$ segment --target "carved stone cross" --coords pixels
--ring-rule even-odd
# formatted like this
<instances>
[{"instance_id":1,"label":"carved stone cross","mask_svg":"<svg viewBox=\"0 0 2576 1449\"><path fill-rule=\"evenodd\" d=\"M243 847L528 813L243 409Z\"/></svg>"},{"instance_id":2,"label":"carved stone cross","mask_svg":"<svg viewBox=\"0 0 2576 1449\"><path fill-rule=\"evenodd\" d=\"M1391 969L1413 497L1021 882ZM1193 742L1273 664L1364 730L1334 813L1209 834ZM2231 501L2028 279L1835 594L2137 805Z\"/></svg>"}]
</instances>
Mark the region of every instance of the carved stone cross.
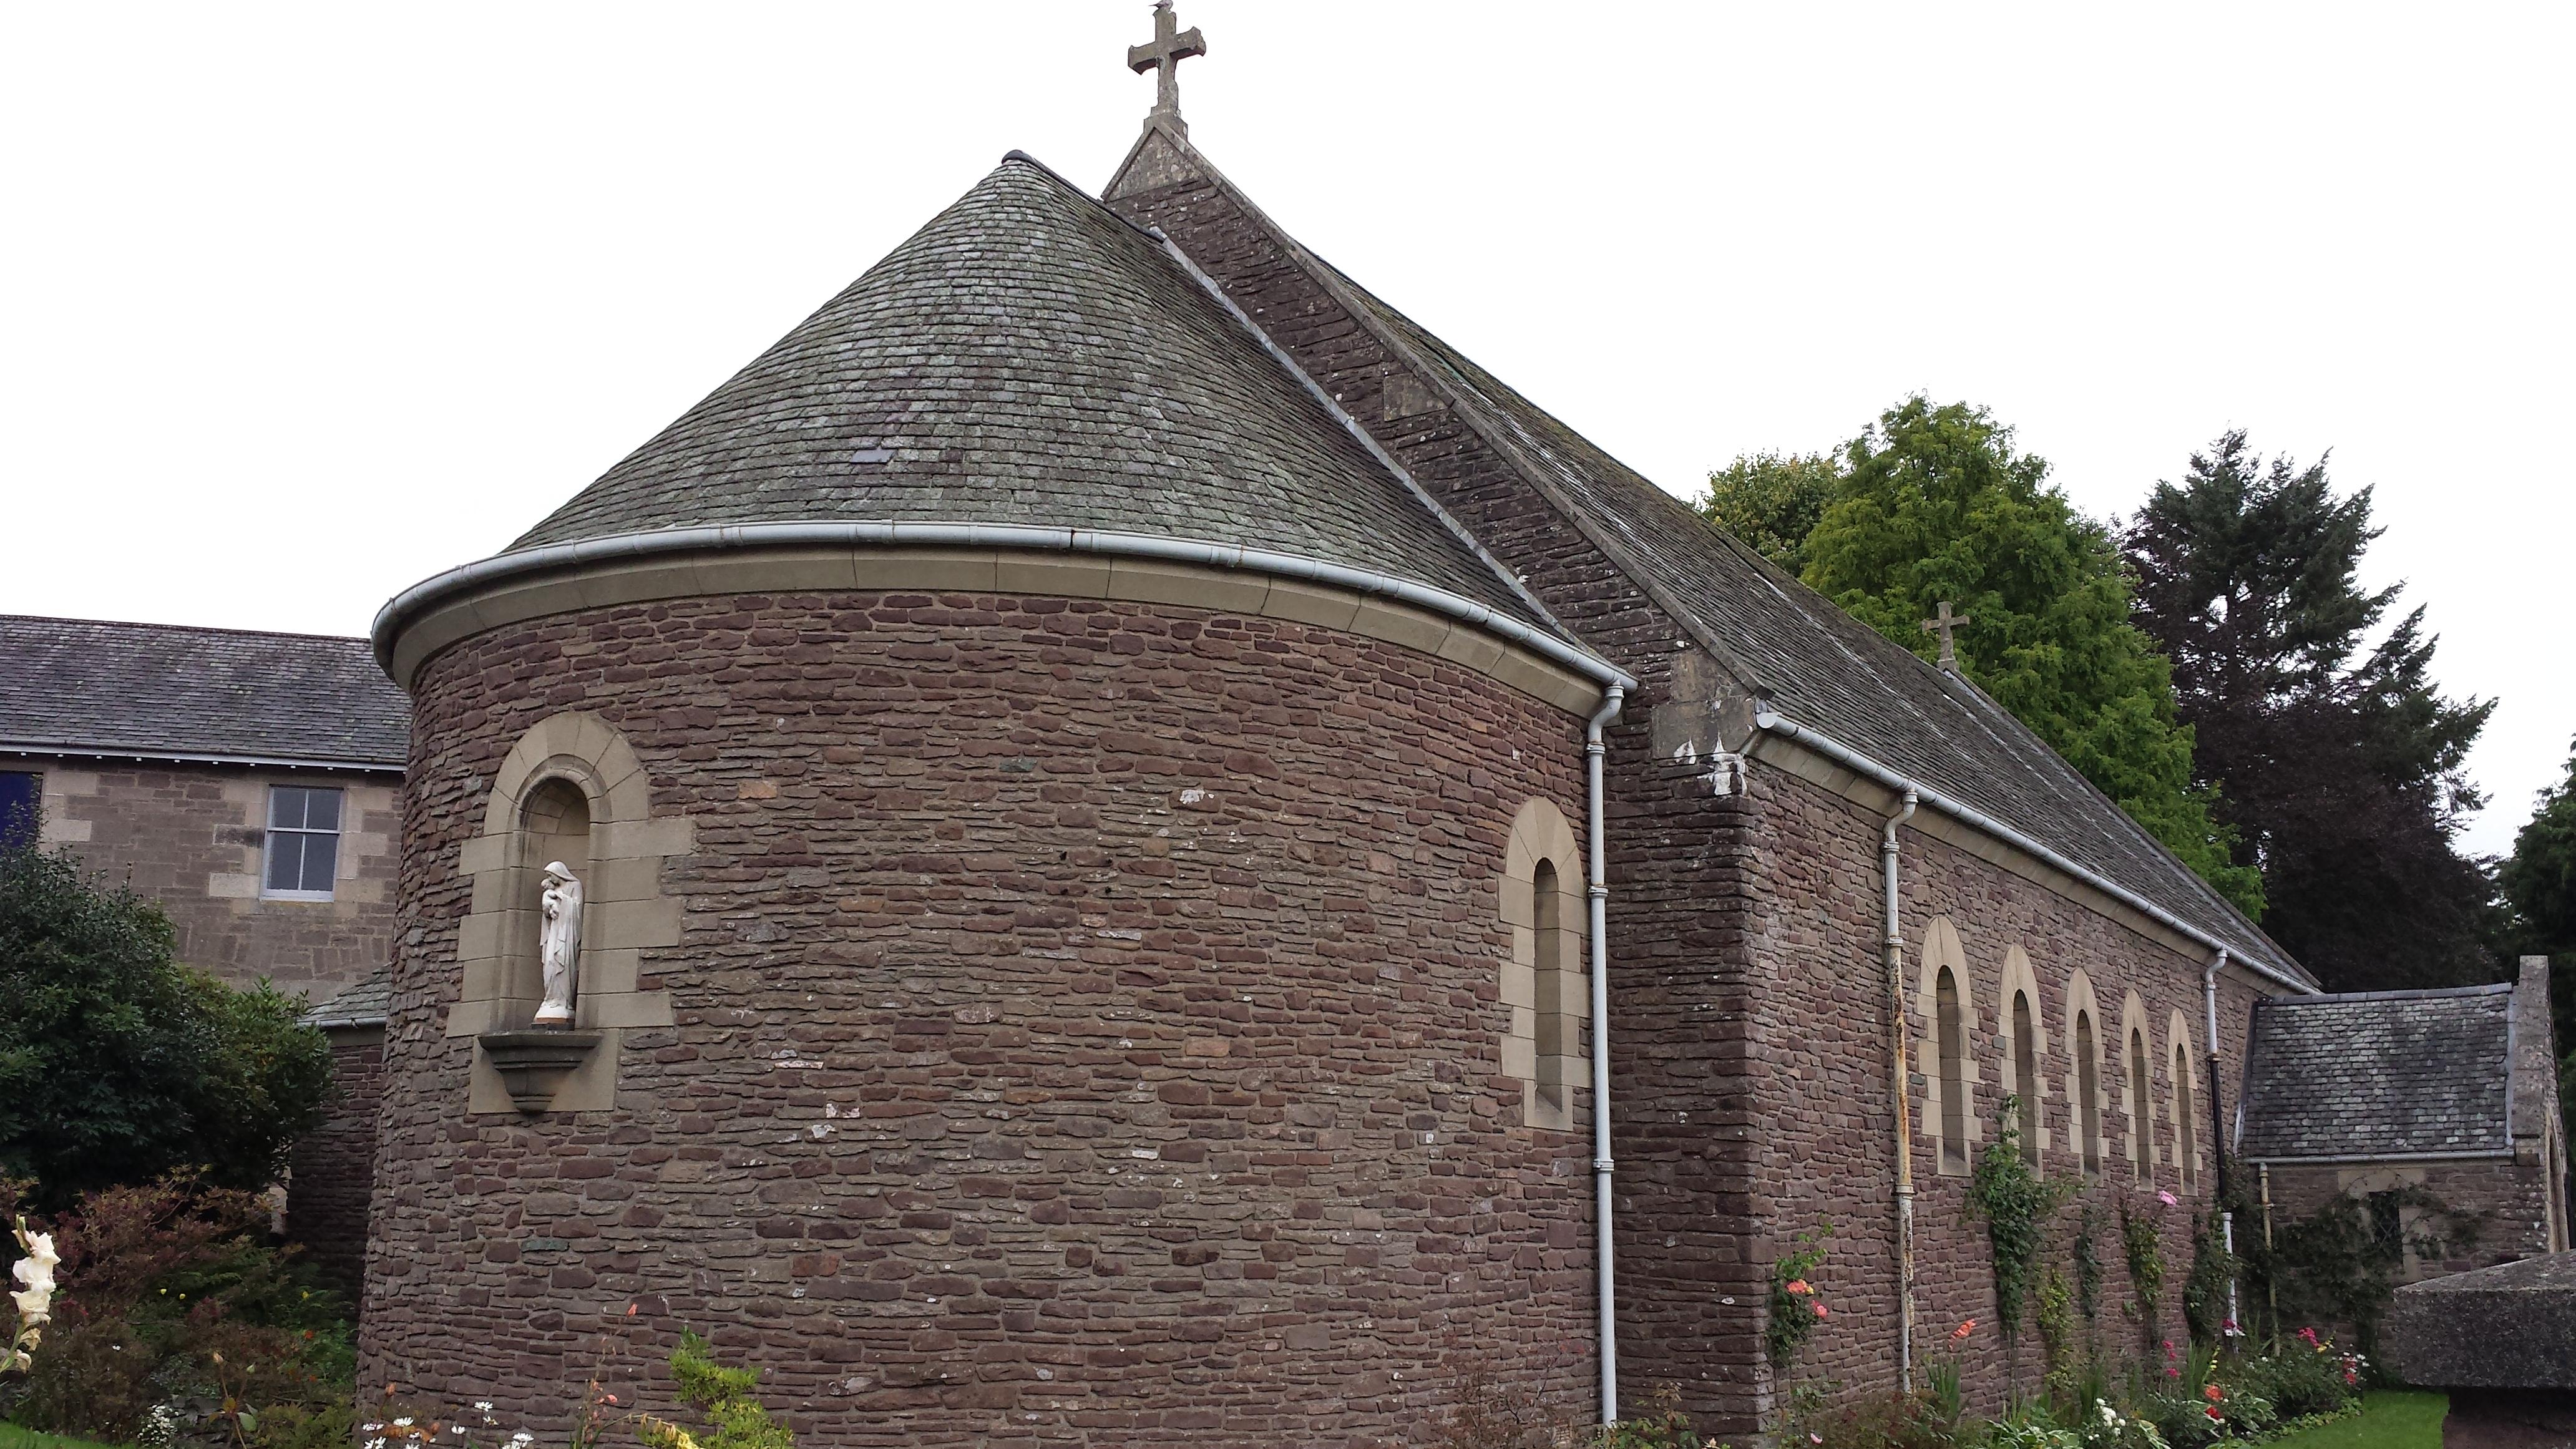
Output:
<instances>
[{"instance_id":1,"label":"carved stone cross","mask_svg":"<svg viewBox=\"0 0 2576 1449\"><path fill-rule=\"evenodd\" d=\"M1158 118L1185 136L1186 128L1179 115L1177 68L1181 60L1206 54L1206 47L1200 31L1195 27L1176 33L1176 21L1172 9L1172 0L1158 0L1154 7L1155 39L1149 44L1133 46L1128 50L1128 64L1134 72L1158 71L1158 98L1146 124L1150 128Z\"/></svg>"},{"instance_id":2,"label":"carved stone cross","mask_svg":"<svg viewBox=\"0 0 2576 1449\"><path fill-rule=\"evenodd\" d=\"M1954 647L1953 631L1956 626L1972 622L1972 616L1961 614L1954 615L1950 601L1944 600L1937 604L1937 618L1920 621L1920 627L1927 633L1938 633L1940 640L1938 666L1954 674L1960 671Z\"/></svg>"}]
</instances>

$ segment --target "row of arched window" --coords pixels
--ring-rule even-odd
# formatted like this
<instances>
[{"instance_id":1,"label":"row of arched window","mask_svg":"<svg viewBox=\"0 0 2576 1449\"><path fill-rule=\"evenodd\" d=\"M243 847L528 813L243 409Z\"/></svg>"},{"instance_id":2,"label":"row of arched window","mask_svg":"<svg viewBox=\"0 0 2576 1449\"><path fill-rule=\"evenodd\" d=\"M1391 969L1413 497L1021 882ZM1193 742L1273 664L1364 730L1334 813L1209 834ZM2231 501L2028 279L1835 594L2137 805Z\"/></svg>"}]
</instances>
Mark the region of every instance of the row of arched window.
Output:
<instances>
[{"instance_id":1,"label":"row of arched window","mask_svg":"<svg viewBox=\"0 0 2576 1449\"><path fill-rule=\"evenodd\" d=\"M1946 917L1935 917L1924 931L1916 1013L1922 1036L1918 1062L1927 1086L1919 1123L1942 1174L1965 1174L2011 1099L2019 1149L2034 1166L2072 1165L2091 1178L2119 1162L2138 1183L2161 1182L2187 1192L2200 1187L2205 1132L2188 1014L2168 1006L2159 1024L2138 991L2127 992L2113 1021L2081 967L2071 970L2051 1009L2027 956L2019 946L2009 947L1999 968L1981 981L1969 968L1955 928Z\"/></svg>"}]
</instances>

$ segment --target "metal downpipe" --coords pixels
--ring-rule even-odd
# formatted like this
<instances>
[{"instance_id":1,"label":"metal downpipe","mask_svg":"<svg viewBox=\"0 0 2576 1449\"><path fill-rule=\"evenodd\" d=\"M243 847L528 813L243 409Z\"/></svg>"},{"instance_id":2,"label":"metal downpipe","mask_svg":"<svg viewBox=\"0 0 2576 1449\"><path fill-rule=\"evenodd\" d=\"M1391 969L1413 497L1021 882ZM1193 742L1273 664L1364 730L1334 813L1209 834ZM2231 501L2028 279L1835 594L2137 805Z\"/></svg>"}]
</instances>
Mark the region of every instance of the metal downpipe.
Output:
<instances>
[{"instance_id":1,"label":"metal downpipe","mask_svg":"<svg viewBox=\"0 0 2576 1449\"><path fill-rule=\"evenodd\" d=\"M1903 955L1899 907L1899 845L1896 829L1917 811L1918 793L1909 787L1903 791L1901 806L1885 823L1881 848L1883 899L1883 960L1892 1048L1892 1099L1894 1110L1895 1207L1899 1289L1898 1310L1900 1390L1912 1392L1915 1267L1913 1236L1913 1184L1910 1144L1910 1078L1903 980Z\"/></svg>"},{"instance_id":2,"label":"metal downpipe","mask_svg":"<svg viewBox=\"0 0 2576 1449\"><path fill-rule=\"evenodd\" d=\"M1586 722L1588 888L1590 972L1591 1077L1597 1253L1597 1297L1601 1419L1605 1424L1618 1421L1612 1176L1614 1169L1610 1128L1609 1016L1604 803L1604 728L1620 714L1625 696L1622 685L1608 685L1601 706Z\"/></svg>"},{"instance_id":3,"label":"metal downpipe","mask_svg":"<svg viewBox=\"0 0 2576 1449\"><path fill-rule=\"evenodd\" d=\"M2233 1261L2234 1250L2232 1212L2226 1207L2226 1158L2228 1146L2223 1105L2221 1100L2220 1045L2215 985L2218 973L2230 962L2230 951L2222 945L2203 972L2203 987L2212 1136L2210 1149L2225 1250ZM2241 1334L2237 1278L2231 1273L2228 1285L2228 1314L2222 1339Z\"/></svg>"}]
</instances>

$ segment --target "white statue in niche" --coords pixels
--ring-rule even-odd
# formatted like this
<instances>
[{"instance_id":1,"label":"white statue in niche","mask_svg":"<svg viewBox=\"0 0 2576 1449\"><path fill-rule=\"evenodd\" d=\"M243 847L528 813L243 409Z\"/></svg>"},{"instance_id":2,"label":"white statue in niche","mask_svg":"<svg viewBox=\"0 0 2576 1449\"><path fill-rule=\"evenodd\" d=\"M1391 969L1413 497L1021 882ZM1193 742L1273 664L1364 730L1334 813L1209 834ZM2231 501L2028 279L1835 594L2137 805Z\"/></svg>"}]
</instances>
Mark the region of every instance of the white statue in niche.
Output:
<instances>
[{"instance_id":1,"label":"white statue in niche","mask_svg":"<svg viewBox=\"0 0 2576 1449\"><path fill-rule=\"evenodd\" d=\"M562 862L552 862L545 867L545 888L542 895L540 948L544 996L533 1022L545 1027L568 1027L572 1024L584 893L581 883Z\"/></svg>"}]
</instances>

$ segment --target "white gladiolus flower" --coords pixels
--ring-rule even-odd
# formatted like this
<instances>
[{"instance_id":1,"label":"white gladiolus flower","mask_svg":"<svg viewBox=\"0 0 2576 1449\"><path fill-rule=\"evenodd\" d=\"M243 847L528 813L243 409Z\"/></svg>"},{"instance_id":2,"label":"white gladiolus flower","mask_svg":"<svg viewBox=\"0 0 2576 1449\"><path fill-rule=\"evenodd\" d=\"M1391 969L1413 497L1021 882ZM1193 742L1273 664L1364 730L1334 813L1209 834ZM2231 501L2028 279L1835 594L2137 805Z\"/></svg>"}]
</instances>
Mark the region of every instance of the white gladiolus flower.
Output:
<instances>
[{"instance_id":1,"label":"white gladiolus flower","mask_svg":"<svg viewBox=\"0 0 2576 1449\"><path fill-rule=\"evenodd\" d=\"M22 1286L10 1295L23 1325L31 1327L49 1321L50 1304L56 1288L54 1270L60 1262L51 1233L29 1233L22 1218L16 1227L15 1236L24 1254L12 1269L12 1277Z\"/></svg>"}]
</instances>

